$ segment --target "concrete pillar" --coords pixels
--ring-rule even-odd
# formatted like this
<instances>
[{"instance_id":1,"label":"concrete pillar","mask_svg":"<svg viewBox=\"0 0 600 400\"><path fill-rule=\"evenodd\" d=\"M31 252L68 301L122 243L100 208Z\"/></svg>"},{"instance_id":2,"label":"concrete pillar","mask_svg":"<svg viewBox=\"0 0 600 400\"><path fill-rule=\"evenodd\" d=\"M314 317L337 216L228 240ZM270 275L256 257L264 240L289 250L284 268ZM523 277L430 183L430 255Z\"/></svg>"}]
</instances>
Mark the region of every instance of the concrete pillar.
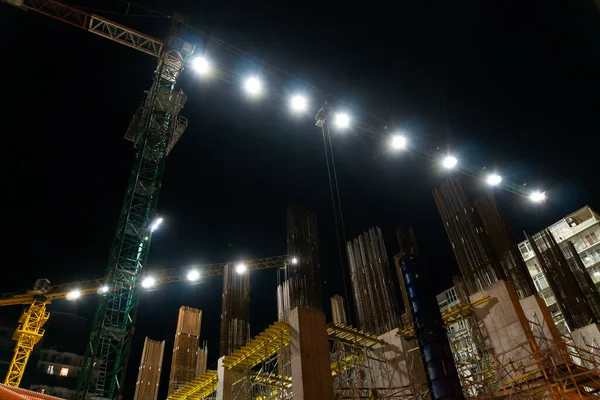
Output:
<instances>
[{"instance_id":1,"label":"concrete pillar","mask_svg":"<svg viewBox=\"0 0 600 400\"><path fill-rule=\"evenodd\" d=\"M216 400L233 400L235 394L235 400L243 400L247 399L246 393L239 390L243 384L243 381L238 381L243 377L244 373L243 371L238 371L234 369L229 370L224 367L223 363L225 356L218 359L217 376L217 385Z\"/></svg>"},{"instance_id":2,"label":"concrete pillar","mask_svg":"<svg viewBox=\"0 0 600 400\"><path fill-rule=\"evenodd\" d=\"M550 312L545 303L538 295L532 295L520 300L520 303L526 318L533 323L533 334L540 346L547 345L547 348L550 348L554 359L557 363L563 361L567 353L565 344L561 337L558 329L555 324Z\"/></svg>"},{"instance_id":3,"label":"concrete pillar","mask_svg":"<svg viewBox=\"0 0 600 400\"><path fill-rule=\"evenodd\" d=\"M532 355L536 345L532 341L533 337L526 317L517 295L512 285L504 280L501 280L470 296L471 303L490 295L490 301L475 307L474 312L476 319L482 323L483 333L486 338L487 345L491 350L491 356L497 359L500 364L509 365L513 362L517 365L529 365L524 370L516 371L510 367L505 369L501 367L497 368L499 382L506 383L518 376L538 368Z\"/></svg>"},{"instance_id":4,"label":"concrete pillar","mask_svg":"<svg viewBox=\"0 0 600 400\"><path fill-rule=\"evenodd\" d=\"M590 369L594 369L597 367L593 364L598 364L598 357L593 350L588 347L591 346L598 347L600 343L600 324L591 324L584 327L574 330L571 334L575 346L584 350L582 353L581 360L586 367ZM577 359L572 361L578 361Z\"/></svg>"},{"instance_id":5,"label":"concrete pillar","mask_svg":"<svg viewBox=\"0 0 600 400\"><path fill-rule=\"evenodd\" d=\"M417 396L421 394L427 400L431 396L422 394L427 388L427 379L416 340L406 340L396 336L397 330L395 329L377 337L387 343L385 345L373 350L374 355L377 360L369 363L369 368L373 370L375 379L373 387L403 387L412 386L412 396ZM379 361L378 360L385 360L385 364ZM378 365L381 369L377 370ZM404 392L405 395L409 393Z\"/></svg>"},{"instance_id":6,"label":"concrete pillar","mask_svg":"<svg viewBox=\"0 0 600 400\"><path fill-rule=\"evenodd\" d=\"M333 395L333 382L331 372L329 349L325 319L322 312L301 307L297 307L290 310L288 314L288 323L290 327L290 342L292 387L294 400L332 399Z\"/></svg>"}]
</instances>

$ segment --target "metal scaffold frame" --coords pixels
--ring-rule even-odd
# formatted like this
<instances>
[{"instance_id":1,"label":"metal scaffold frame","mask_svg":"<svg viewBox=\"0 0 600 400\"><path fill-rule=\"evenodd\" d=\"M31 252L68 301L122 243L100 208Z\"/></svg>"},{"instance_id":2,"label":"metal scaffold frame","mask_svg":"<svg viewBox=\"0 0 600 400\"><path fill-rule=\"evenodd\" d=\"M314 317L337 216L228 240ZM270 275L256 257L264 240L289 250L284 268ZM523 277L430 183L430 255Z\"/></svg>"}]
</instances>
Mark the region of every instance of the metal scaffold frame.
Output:
<instances>
[{"instance_id":1,"label":"metal scaffold frame","mask_svg":"<svg viewBox=\"0 0 600 400\"><path fill-rule=\"evenodd\" d=\"M418 347L411 347L406 341L402 340L402 350L373 335L343 324L331 323L328 327L328 336L331 343L331 368L334 379L334 391L338 399L348 399L371 398L370 396L377 396L388 399L426 399L428 395L428 390L425 377L418 374L423 371L418 352ZM406 384L400 385L399 374L406 374ZM398 354L406 361L404 368L399 360Z\"/></svg>"},{"instance_id":2,"label":"metal scaffold frame","mask_svg":"<svg viewBox=\"0 0 600 400\"><path fill-rule=\"evenodd\" d=\"M550 341L545 333L546 329L543 322L534 314L532 320L528 320L531 330L527 341L514 346L523 349L525 355L520 359L506 358L505 353L497 354L494 361L497 371L500 384L500 391L505 399L579 399L598 398L600 390L600 348L594 345L586 344L585 348L575 345L570 337L562 336L560 341Z\"/></svg>"},{"instance_id":3,"label":"metal scaffold frame","mask_svg":"<svg viewBox=\"0 0 600 400\"><path fill-rule=\"evenodd\" d=\"M490 354L490 350L485 340L486 335L482 324L478 322L473 313L473 306L469 301L465 286L461 281L455 278L454 285L459 301L458 305L443 313L448 337L457 370L465 398L469 399L492 398L498 389L498 384L493 359ZM489 297L482 299L488 301Z\"/></svg>"}]
</instances>

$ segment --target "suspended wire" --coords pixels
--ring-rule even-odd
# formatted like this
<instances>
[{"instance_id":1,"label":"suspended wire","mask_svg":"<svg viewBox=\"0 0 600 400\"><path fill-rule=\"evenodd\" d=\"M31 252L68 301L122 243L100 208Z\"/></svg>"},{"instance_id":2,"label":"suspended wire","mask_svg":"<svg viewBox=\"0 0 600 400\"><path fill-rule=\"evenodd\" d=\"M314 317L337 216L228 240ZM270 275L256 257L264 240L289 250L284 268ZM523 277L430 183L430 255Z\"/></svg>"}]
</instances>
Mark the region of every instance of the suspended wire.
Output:
<instances>
[{"instance_id":1,"label":"suspended wire","mask_svg":"<svg viewBox=\"0 0 600 400\"><path fill-rule=\"evenodd\" d=\"M85 10L90 12L121 16L122 17L154 18L166 19L170 19L171 16L155 10L149 8L135 3L127 1L119 1L120 3L124 3L128 6L125 12L120 12L100 9L74 4L72 6L82 10ZM129 11L132 5L143 10L148 11L148 14L131 14Z\"/></svg>"},{"instance_id":2,"label":"suspended wire","mask_svg":"<svg viewBox=\"0 0 600 400\"><path fill-rule=\"evenodd\" d=\"M330 136L325 131L325 125L329 125L324 123L321 128L328 175L331 199L333 209L335 228L340 265L340 269L342 274L342 279L344 290L345 301L347 310L347 315L349 324L352 325L352 313L350 307L346 277L346 274L344 266L344 253L342 249L342 244L339 232L338 208L336 204L340 204L339 197L339 190L334 191L331 169L329 159L330 159L326 136L329 136L329 146L331 149L331 143ZM345 233L345 229L342 216L341 215L341 206L339 207L341 222L342 220L342 232L344 243L346 243ZM333 164L335 184L337 190L337 176L335 173L335 164ZM336 191L338 198L338 202L336 203L335 196ZM333 160L333 152L331 152L332 162Z\"/></svg>"}]
</instances>

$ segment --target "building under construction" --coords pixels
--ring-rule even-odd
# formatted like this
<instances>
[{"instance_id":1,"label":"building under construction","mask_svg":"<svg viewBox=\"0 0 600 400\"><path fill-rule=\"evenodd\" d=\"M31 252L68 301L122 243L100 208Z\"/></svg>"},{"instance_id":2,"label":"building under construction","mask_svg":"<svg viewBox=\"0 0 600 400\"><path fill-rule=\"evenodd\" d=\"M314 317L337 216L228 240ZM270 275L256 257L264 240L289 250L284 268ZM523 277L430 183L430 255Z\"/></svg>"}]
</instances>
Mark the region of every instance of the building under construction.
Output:
<instances>
[{"instance_id":1,"label":"building under construction","mask_svg":"<svg viewBox=\"0 0 600 400\"><path fill-rule=\"evenodd\" d=\"M227 264L224 269L224 277L221 314L220 347L220 356L229 355L243 346L250 339L249 303L250 299L249 290L249 274L235 272L236 267L232 264Z\"/></svg>"}]
</instances>

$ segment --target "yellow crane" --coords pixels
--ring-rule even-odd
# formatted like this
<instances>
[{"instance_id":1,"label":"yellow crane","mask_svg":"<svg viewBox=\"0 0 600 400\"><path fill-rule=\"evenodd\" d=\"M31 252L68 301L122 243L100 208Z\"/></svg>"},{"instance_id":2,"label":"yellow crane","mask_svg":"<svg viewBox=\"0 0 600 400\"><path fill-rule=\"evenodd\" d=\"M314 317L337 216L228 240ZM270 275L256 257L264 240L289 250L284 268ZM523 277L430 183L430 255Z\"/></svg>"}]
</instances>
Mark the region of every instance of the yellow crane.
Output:
<instances>
[{"instance_id":1,"label":"yellow crane","mask_svg":"<svg viewBox=\"0 0 600 400\"><path fill-rule=\"evenodd\" d=\"M107 295L111 290L103 279L97 279L52 285L48 279L38 279L33 288L24 293L4 294L0 299L0 306L27 305L19 320L19 325L12 338L17 341L14 352L4 384L18 387L23 376L30 355L35 345L40 341L44 334L43 325L48 321L50 314L47 310L47 306L54 300L63 299L69 299L73 300L82 296L95 294L101 296ZM207 277L223 275L227 262L219 263L195 265L154 271L149 272L142 281L142 287L146 287L188 280L193 281ZM238 273L274 268L284 268L289 262L288 257L284 255L250 260L241 263L237 263Z\"/></svg>"}]
</instances>

